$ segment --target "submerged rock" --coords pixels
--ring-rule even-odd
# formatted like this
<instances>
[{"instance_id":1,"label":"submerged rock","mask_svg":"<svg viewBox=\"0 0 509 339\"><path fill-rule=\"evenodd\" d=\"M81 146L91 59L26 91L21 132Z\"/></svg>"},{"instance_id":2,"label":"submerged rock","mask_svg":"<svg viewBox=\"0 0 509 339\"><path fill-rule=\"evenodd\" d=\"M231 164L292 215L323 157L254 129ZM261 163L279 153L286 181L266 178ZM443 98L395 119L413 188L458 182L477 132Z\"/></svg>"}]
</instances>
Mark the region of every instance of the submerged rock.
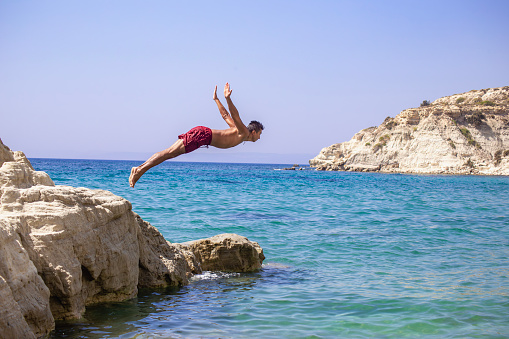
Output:
<instances>
[{"instance_id":1,"label":"submerged rock","mask_svg":"<svg viewBox=\"0 0 509 339\"><path fill-rule=\"evenodd\" d=\"M509 175L509 86L504 87L472 91L441 98L417 108L404 110L394 118L388 117L380 126L367 128L355 134L350 141L332 145L323 149L316 157L310 160L310 165L320 170L408 173Z\"/></svg>"},{"instance_id":2,"label":"submerged rock","mask_svg":"<svg viewBox=\"0 0 509 339\"><path fill-rule=\"evenodd\" d=\"M200 252L195 252L192 247L168 243L158 230L133 212L130 202L107 191L65 186L56 186L46 173L35 171L22 152L13 152L0 141L0 301L0 338L33 338L46 336L54 327L54 319L66 319L79 318L87 305L104 302L119 301L133 298L140 287L182 286L188 283L188 278L193 274L201 273L202 269L212 269L206 260L202 262L202 258L210 258ZM230 271L245 272L257 267L252 261L252 252L245 241L233 249L229 256L225 250L233 243L237 244L236 235L231 235L228 239L216 244L219 255L218 260L227 260L222 264L217 262L216 267L223 267ZM252 247L262 252L257 243L253 243ZM232 261L230 257L236 257L238 262Z\"/></svg>"}]
</instances>

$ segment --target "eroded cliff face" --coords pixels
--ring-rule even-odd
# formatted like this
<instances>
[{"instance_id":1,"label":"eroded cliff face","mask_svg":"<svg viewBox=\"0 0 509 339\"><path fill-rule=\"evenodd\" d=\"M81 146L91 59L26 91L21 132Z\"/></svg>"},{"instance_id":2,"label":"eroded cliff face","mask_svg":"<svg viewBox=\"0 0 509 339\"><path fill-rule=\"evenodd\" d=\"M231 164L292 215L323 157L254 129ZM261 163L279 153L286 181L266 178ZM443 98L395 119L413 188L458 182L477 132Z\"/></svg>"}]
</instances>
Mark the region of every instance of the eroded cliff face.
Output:
<instances>
[{"instance_id":1,"label":"eroded cliff face","mask_svg":"<svg viewBox=\"0 0 509 339\"><path fill-rule=\"evenodd\" d=\"M0 288L4 288L7 298L10 294L18 306L16 317L24 320L36 336L44 335L53 327L54 319L79 318L87 305L100 302L125 300L135 296L139 286L183 285L187 283L187 266L185 258L181 251L166 242L158 231L149 232L151 225L147 225L138 220L132 211L130 202L107 191L55 185L46 173L35 171L22 152L12 152L1 143L0 194L0 255L1 259L0 274L3 280Z\"/></svg>"},{"instance_id":2,"label":"eroded cliff face","mask_svg":"<svg viewBox=\"0 0 509 339\"><path fill-rule=\"evenodd\" d=\"M66 319L79 318L87 305L103 302L120 301L133 298L140 287L181 286L187 284L190 275L202 273L202 261L188 246L168 243L158 230L133 212L130 202L107 191L65 186L56 186L46 173L35 171L22 152L13 152L0 141L0 304L0 338L33 338L46 336L54 327L54 319ZM216 246L208 246L207 251L219 251L225 258L238 257L240 264L233 261L220 266L228 270L246 271L260 268L263 260L263 253L259 245L244 238L241 246L244 250L239 257L237 248L223 246L235 241L237 235L223 235ZM252 253L256 254L258 267L253 266ZM202 256L208 258L214 256L203 251Z\"/></svg>"},{"instance_id":3,"label":"eroded cliff face","mask_svg":"<svg viewBox=\"0 0 509 339\"><path fill-rule=\"evenodd\" d=\"M310 160L310 165L320 170L369 171L404 173L454 174L509 175L509 86L505 87L471 91L438 99L426 106L404 110L394 118L388 117L380 126L367 128L355 134L350 141L332 145L323 149L315 158Z\"/></svg>"}]
</instances>

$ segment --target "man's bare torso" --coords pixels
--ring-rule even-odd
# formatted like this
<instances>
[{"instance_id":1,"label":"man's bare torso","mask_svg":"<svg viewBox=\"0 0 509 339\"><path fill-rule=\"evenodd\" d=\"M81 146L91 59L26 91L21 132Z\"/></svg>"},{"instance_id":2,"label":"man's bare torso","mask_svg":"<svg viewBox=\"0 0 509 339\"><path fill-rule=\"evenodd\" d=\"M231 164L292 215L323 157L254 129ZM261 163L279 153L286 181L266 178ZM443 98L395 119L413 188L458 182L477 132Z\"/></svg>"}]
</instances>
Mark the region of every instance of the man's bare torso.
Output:
<instances>
[{"instance_id":1,"label":"man's bare torso","mask_svg":"<svg viewBox=\"0 0 509 339\"><path fill-rule=\"evenodd\" d=\"M230 148L236 146L242 142L246 140L246 136L240 134L237 128L233 127L228 129L222 130L218 130L212 129L212 139L210 145L219 148Z\"/></svg>"}]
</instances>

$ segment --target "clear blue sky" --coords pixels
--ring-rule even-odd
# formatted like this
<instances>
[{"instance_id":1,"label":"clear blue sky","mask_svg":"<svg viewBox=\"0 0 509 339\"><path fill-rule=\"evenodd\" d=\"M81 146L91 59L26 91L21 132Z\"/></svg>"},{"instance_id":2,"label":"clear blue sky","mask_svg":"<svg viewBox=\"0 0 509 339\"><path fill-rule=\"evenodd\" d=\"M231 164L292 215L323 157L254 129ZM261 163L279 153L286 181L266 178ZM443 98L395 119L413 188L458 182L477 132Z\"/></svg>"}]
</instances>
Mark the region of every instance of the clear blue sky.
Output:
<instances>
[{"instance_id":1,"label":"clear blue sky","mask_svg":"<svg viewBox=\"0 0 509 339\"><path fill-rule=\"evenodd\" d=\"M388 116L394 116L404 109L418 106L423 101L476 89L509 85L509 0L445 1L90 1L0 1L0 137L11 149L24 151L28 157L37 157L144 160L153 153L171 145L180 134L199 124L218 129L226 127L212 99L213 88L217 83L220 94L225 83L230 81L233 91L232 97L245 123L255 118L266 125L261 140L255 143L248 142L230 150L202 149L177 159L183 161L306 163L324 147L349 140L358 130L379 124Z\"/></svg>"}]
</instances>

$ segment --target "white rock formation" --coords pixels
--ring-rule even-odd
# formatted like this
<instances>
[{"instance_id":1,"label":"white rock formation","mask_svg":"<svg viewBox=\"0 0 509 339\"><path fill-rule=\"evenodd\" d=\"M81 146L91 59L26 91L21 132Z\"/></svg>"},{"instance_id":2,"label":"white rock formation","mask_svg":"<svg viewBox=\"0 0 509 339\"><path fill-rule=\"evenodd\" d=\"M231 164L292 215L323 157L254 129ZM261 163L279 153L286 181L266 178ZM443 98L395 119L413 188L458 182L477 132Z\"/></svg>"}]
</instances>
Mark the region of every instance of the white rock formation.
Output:
<instances>
[{"instance_id":1,"label":"white rock formation","mask_svg":"<svg viewBox=\"0 0 509 339\"><path fill-rule=\"evenodd\" d=\"M438 99L426 106L404 110L394 118L388 117L380 126L367 128L355 134L350 141L332 145L323 149L315 158L310 160L310 165L320 170L371 171L407 173L455 174L509 175L509 86L505 87L471 91Z\"/></svg>"},{"instance_id":2,"label":"white rock formation","mask_svg":"<svg viewBox=\"0 0 509 339\"><path fill-rule=\"evenodd\" d=\"M201 263L188 248L167 242L157 229L132 212L130 202L107 191L65 186L56 186L46 173L35 171L22 152L12 152L0 141L0 305L0 338L33 338L46 336L54 327L54 319L80 318L87 305L101 302L126 300L135 296L139 287L181 286L187 284L191 274L201 273ZM259 248L257 243L243 245L248 247ZM228 270L232 270L227 263L221 266ZM248 259L242 262L252 265ZM239 268L243 272L249 269Z\"/></svg>"}]
</instances>

